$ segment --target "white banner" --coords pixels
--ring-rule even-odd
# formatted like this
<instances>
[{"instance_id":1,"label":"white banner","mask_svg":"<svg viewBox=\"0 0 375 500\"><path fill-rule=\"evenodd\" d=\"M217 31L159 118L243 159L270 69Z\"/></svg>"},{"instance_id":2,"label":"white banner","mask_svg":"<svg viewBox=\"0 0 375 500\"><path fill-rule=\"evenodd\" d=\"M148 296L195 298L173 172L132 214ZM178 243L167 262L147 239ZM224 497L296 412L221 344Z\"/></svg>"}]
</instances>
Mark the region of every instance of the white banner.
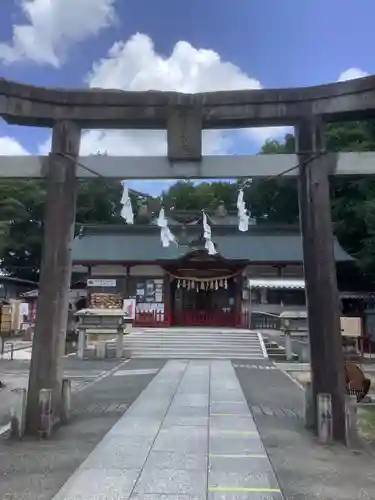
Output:
<instances>
[{"instance_id":1,"label":"white banner","mask_svg":"<svg viewBox=\"0 0 375 500\"><path fill-rule=\"evenodd\" d=\"M123 313L124 319L135 320L136 306L136 300L134 299L124 299L123 302Z\"/></svg>"}]
</instances>

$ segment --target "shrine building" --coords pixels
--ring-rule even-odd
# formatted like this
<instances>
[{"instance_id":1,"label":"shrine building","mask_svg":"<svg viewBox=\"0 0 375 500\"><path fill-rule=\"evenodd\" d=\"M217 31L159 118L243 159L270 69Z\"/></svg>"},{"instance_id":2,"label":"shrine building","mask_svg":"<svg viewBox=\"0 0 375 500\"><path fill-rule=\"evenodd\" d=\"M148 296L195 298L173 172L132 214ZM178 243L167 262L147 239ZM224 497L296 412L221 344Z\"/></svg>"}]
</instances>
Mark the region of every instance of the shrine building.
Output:
<instances>
[{"instance_id":1,"label":"shrine building","mask_svg":"<svg viewBox=\"0 0 375 500\"><path fill-rule=\"evenodd\" d=\"M136 298L136 325L151 327L178 326L199 326L246 327L249 323L249 309L279 314L284 308L305 309L302 243L299 227L284 226L250 225L247 232L238 231L238 217L225 214L209 217L212 233L212 240L218 253L210 256L205 248L201 217L182 223L168 218L169 227L179 244L172 243L166 248L162 246L159 227L153 219L147 224L83 226L72 247L73 271L84 272L87 292L85 307L120 307L124 298ZM355 260L334 240L335 257L338 266Z\"/></svg>"}]
</instances>

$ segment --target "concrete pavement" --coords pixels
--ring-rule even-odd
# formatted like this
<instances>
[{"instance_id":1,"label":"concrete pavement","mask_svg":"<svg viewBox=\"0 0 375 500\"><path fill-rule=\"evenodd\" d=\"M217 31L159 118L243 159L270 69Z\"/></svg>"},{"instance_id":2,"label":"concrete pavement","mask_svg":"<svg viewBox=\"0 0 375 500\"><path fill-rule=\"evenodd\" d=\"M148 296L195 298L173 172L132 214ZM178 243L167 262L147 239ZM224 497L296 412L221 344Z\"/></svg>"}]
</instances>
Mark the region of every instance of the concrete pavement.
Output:
<instances>
[{"instance_id":1,"label":"concrete pavement","mask_svg":"<svg viewBox=\"0 0 375 500\"><path fill-rule=\"evenodd\" d=\"M155 374L165 363L161 360L130 360L127 364L115 366L115 371L107 370L107 376L96 380L94 384L89 384L82 390L72 395L73 415L68 425L60 427L49 440L38 440L26 438L21 441L8 440L6 436L0 437L0 498L5 500L51 500L65 482L83 462L99 442L130 406L153 378ZM114 376L118 372L124 371L126 367L129 376ZM113 363L101 362L104 367L114 367ZM69 360L69 369L76 365Z\"/></svg>"},{"instance_id":2,"label":"concrete pavement","mask_svg":"<svg viewBox=\"0 0 375 500\"><path fill-rule=\"evenodd\" d=\"M281 492L231 363L227 361L169 361L134 404L109 432L53 499L56 500L71 500L79 498L109 500L144 500L181 499L192 500L247 499L282 499Z\"/></svg>"},{"instance_id":3,"label":"concrete pavement","mask_svg":"<svg viewBox=\"0 0 375 500\"><path fill-rule=\"evenodd\" d=\"M235 370L265 447L284 495L287 500L371 500L375 498L375 467L374 450L365 449L358 451L352 451L340 445L322 446L316 440L304 427L304 392L284 373L277 369L257 368L252 362L242 363L234 362Z\"/></svg>"},{"instance_id":4,"label":"concrete pavement","mask_svg":"<svg viewBox=\"0 0 375 500\"><path fill-rule=\"evenodd\" d=\"M27 389L28 385L29 371L29 359L23 360L17 359L13 361L5 360L0 360L0 380L5 384L4 388L0 389L0 427L1 425L0 434L4 429L10 418L10 410L17 401L17 397L16 389ZM72 383L72 393L79 392L97 380L105 376L112 370L121 364L121 361L117 360L96 361L94 360L82 362L73 357L65 357L63 361L64 371L64 376L71 379Z\"/></svg>"}]
</instances>

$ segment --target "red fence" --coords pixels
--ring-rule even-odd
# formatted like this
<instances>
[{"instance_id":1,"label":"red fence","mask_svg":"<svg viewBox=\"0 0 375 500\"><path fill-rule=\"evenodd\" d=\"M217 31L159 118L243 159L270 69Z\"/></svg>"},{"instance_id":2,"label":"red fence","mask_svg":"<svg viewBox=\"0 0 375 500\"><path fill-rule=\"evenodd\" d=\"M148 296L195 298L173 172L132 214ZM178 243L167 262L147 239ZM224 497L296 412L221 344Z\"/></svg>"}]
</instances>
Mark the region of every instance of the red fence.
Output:
<instances>
[{"instance_id":1,"label":"red fence","mask_svg":"<svg viewBox=\"0 0 375 500\"><path fill-rule=\"evenodd\" d=\"M174 322L175 324L183 326L222 326L231 327L235 326L235 314L232 312L214 311L187 310L175 315Z\"/></svg>"},{"instance_id":2,"label":"red fence","mask_svg":"<svg viewBox=\"0 0 375 500\"><path fill-rule=\"evenodd\" d=\"M135 326L148 327L166 327L170 326L169 315L167 312L153 311L136 311L135 318L135 323L134 321Z\"/></svg>"},{"instance_id":3,"label":"red fence","mask_svg":"<svg viewBox=\"0 0 375 500\"><path fill-rule=\"evenodd\" d=\"M173 325L180 326L203 327L211 326L214 327L228 327L249 328L249 319L248 312L236 313L232 311L227 312L221 311L207 311L187 310L172 316L168 311L163 312L153 311L136 311L135 322L135 326L142 327L168 327Z\"/></svg>"},{"instance_id":4,"label":"red fence","mask_svg":"<svg viewBox=\"0 0 375 500\"><path fill-rule=\"evenodd\" d=\"M137 311L135 317L135 326L154 328L164 328L172 325L181 326L192 326L201 327L210 326L217 327L248 328L249 322L248 313L237 314L233 312L213 311L194 311L186 311L176 314L172 317L170 313L166 312L148 311Z\"/></svg>"}]
</instances>

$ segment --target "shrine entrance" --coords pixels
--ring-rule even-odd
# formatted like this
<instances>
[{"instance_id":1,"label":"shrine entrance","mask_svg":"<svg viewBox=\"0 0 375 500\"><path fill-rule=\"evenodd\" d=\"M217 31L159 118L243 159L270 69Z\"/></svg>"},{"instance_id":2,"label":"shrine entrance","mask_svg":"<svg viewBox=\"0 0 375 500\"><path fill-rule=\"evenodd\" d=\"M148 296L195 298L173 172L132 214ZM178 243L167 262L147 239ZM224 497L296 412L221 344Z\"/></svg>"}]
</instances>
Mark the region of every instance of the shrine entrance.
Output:
<instances>
[{"instance_id":1,"label":"shrine entrance","mask_svg":"<svg viewBox=\"0 0 375 500\"><path fill-rule=\"evenodd\" d=\"M232 327L241 326L245 320L241 314L242 266L235 265L224 261L217 257L208 258L206 253L200 253L191 256L173 269L168 270L171 279L170 304L171 324L178 326L205 327Z\"/></svg>"}]
</instances>

